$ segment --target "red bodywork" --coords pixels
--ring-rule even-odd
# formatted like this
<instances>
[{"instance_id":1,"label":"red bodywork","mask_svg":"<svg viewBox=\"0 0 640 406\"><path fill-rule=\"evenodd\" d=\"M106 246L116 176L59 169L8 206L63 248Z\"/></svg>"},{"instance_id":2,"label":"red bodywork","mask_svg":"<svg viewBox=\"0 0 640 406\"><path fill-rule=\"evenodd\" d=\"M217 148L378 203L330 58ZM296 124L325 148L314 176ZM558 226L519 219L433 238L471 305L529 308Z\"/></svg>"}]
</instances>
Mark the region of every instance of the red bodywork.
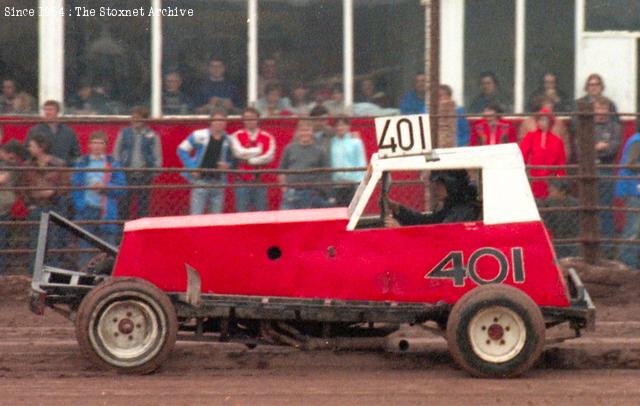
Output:
<instances>
[{"instance_id":1,"label":"red bodywork","mask_svg":"<svg viewBox=\"0 0 640 406\"><path fill-rule=\"evenodd\" d=\"M347 208L326 209L190 216L142 219L127 223L113 276L133 276L148 280L166 292L186 292L187 282L186 263L196 269L201 277L202 293L354 300L434 303L441 301L453 304L478 283L466 276L463 286L454 286L454 278L427 278L450 253L461 252L465 267L472 253L485 248L500 251L508 261L508 272L502 283L515 286L525 292L540 306L568 307L569 303L565 282L555 263L554 252L545 228L540 221L486 226L481 222L354 230L347 231ZM499 261L489 255L476 258L474 269L477 276L485 280L495 279L500 269ZM514 248L522 253L521 282L516 282ZM276 257L279 249L281 256L271 260L268 253Z\"/></svg>"}]
</instances>

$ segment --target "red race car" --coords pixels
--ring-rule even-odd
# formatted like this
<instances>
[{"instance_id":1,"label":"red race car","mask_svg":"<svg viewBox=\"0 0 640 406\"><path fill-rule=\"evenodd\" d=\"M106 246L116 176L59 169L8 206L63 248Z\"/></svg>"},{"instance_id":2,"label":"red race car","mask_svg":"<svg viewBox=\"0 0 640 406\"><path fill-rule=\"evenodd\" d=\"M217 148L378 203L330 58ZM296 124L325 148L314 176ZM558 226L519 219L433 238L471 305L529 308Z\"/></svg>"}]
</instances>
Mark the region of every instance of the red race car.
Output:
<instances>
[{"instance_id":1,"label":"red race car","mask_svg":"<svg viewBox=\"0 0 640 406\"><path fill-rule=\"evenodd\" d=\"M395 134L379 134L381 152L373 155L367 173L348 208L336 208L137 219L126 223L121 247L117 249L54 213L43 214L33 280L32 311L41 314L46 306L52 307L74 320L80 349L96 364L124 373L147 373L156 370L168 356L177 338L243 342L252 347L265 342L315 348L339 338L391 334L403 323L420 325L433 320L439 325L455 361L476 377L514 377L532 367L544 348L546 329L567 322L578 337L581 330L594 328L595 309L577 274L571 269L564 275L557 265L553 247L535 204L519 149L515 144L432 150L404 130L415 123L397 125ZM470 202L474 218L457 218L419 213L390 200L396 189L415 182L392 181L393 173L406 174L429 171L432 185L439 182L438 173L469 180L464 186L477 191ZM78 272L45 265L47 236L51 223L66 229L103 251L100 260ZM457 193L449 188L448 197Z\"/></svg>"}]
</instances>

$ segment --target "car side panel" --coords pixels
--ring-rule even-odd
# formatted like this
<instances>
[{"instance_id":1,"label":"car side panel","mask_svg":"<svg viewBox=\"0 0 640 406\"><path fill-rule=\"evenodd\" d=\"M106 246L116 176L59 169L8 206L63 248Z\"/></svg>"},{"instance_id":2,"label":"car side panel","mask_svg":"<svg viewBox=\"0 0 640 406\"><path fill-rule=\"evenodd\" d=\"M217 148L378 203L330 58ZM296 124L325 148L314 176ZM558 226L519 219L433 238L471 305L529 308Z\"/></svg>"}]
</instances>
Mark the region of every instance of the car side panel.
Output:
<instances>
[{"instance_id":1,"label":"car side panel","mask_svg":"<svg viewBox=\"0 0 640 406\"><path fill-rule=\"evenodd\" d=\"M346 231L346 220L340 220L176 229L140 230L125 233L113 276L137 276L150 281L165 291L182 292L186 290L186 263L195 268L201 276L203 293L365 300L455 303L466 292L487 281L509 284L521 289L541 306L568 306L567 289L555 262L552 246L541 221L487 226L480 222ZM280 251L281 257L272 259L268 255L270 247L272 253ZM457 262L457 274L451 270Z\"/></svg>"}]
</instances>

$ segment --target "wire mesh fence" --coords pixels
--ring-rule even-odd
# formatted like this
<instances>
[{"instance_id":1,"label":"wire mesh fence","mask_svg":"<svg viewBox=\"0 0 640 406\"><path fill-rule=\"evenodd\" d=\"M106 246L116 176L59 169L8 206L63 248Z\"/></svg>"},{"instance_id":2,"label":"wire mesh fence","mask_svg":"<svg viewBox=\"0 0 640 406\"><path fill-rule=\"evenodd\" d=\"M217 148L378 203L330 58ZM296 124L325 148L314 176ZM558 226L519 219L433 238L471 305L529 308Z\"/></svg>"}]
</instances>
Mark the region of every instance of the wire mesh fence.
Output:
<instances>
[{"instance_id":1,"label":"wire mesh fence","mask_svg":"<svg viewBox=\"0 0 640 406\"><path fill-rule=\"evenodd\" d=\"M57 168L56 171L77 174L81 172L106 174L115 172L148 174L149 182L141 185L93 186L62 184L55 187L55 193L44 200L35 200L32 195L52 191L51 186L31 186L16 182L15 186L0 188L0 193L12 193L17 197L11 214L6 214L0 221L0 236L4 243L0 248L1 267L5 273L26 273L31 269L38 232L39 214L49 210L56 211L111 244L118 245L121 237L123 222L143 217L190 215L195 209L199 213L235 213L243 206L250 210L272 210L347 206L356 188L356 183L331 181L331 173L350 172L362 173L367 168L323 168L295 171L262 170L252 173L261 175L260 182L238 182L236 177L244 171L195 169L195 173L221 175L214 182L188 182L180 177L185 168L168 168L138 171L130 169L109 170ZM608 203L605 198L594 207L585 207L579 200L579 183L587 177L583 175L570 174L562 177L531 177L530 182L545 182L550 190L547 198L537 200L540 213L555 246L558 258L581 255L586 236L581 232L581 217L586 212L597 211L599 224L596 237L602 244L602 256L614 259L627 255L637 255L637 234L630 234L640 217L640 207L634 202L613 199ZM390 198L405 206L424 212L432 210L434 202L428 173L416 172L400 172L394 174L389 193ZM87 265L96 252L76 238L57 229L54 224L48 235L52 264L77 269ZM313 183L278 183L278 174L309 173L324 175L325 180ZM599 188L604 182L611 190L617 181L640 180L640 176L611 176L594 176ZM53 169L24 167L3 168L18 179L27 171L49 172ZM368 215L380 215L377 193L370 201L366 211ZM88 193L98 195L98 206L82 205ZM470 174L473 183L481 189L481 175L479 171ZM238 199L253 199L252 205L242 204ZM257 199L243 192L258 190ZM211 193L223 203L217 207ZM616 173L621 167L607 166ZM567 165L566 170L571 172L572 167ZM640 172L640 167L630 167Z\"/></svg>"},{"instance_id":2,"label":"wire mesh fence","mask_svg":"<svg viewBox=\"0 0 640 406\"><path fill-rule=\"evenodd\" d=\"M296 133L296 118L261 119L260 126L276 135L277 153L274 162L265 169L248 171L237 169L185 169L176 156L176 150L187 135L203 126L203 119L149 120L162 136L164 164L162 168L46 168L15 165L0 167L0 273L24 273L30 271L37 235L37 226L40 213L50 210L56 211L112 244L118 245L124 222L147 216L171 216L215 212L229 213L252 210L276 210L312 207L346 207L358 184L354 181L346 182L336 173L355 173L362 177L365 168L318 168L302 170L277 170L282 151ZM573 117L570 149L577 159L568 159L569 165L531 165L527 167L541 216L546 225L559 257L579 255L620 259L627 263L637 263L640 250L638 239L640 228L640 199L630 196L615 196L618 183L640 180L640 166L600 164L595 147L593 110L587 110L565 114ZM420 211L432 210L434 201L428 174L415 172L394 173L390 197L402 204ZM51 251L62 266L82 267L96 252L54 227L49 234ZM97 129L107 132L111 148L119 131L129 123L126 119L60 119L77 131L80 145L86 145L90 134ZM377 149L375 130L371 118L352 119L350 129L361 138L368 155ZM25 134L30 126L42 122L38 117L1 123L5 134ZM380 214L377 192L366 210L369 215ZM235 117L227 120L227 133L243 124ZM481 175L471 174L472 181L481 189ZM330 117L315 117L315 122L322 121L325 127ZM1 181L2 173L10 174L11 182ZM455 116L441 115L436 119L445 120ZM541 196L535 193L541 186L545 191ZM433 145L439 144L435 133ZM630 121L625 131L630 133Z\"/></svg>"}]
</instances>

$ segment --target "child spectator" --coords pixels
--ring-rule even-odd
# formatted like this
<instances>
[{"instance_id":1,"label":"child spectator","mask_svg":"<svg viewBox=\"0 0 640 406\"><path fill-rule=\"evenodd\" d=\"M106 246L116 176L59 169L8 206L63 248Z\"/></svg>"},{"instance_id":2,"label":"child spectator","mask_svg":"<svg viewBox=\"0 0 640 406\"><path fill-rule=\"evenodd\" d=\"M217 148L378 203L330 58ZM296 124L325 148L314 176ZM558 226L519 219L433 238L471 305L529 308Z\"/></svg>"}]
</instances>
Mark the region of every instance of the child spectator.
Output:
<instances>
[{"instance_id":1,"label":"child spectator","mask_svg":"<svg viewBox=\"0 0 640 406\"><path fill-rule=\"evenodd\" d=\"M566 165L566 157L564 144L562 140L551 131L555 118L549 109L542 108L536 120L537 124L537 129L526 134L520 144L525 164L530 165ZM530 177L564 176L565 172L563 168L550 169L542 168L530 169ZM548 195L547 182L543 180L533 180L531 184L532 191L535 198L546 198Z\"/></svg>"},{"instance_id":2,"label":"child spectator","mask_svg":"<svg viewBox=\"0 0 640 406\"><path fill-rule=\"evenodd\" d=\"M365 155L364 146L360 138L350 133L350 122L348 118L344 117L338 117L335 122L335 136L332 138L330 146L330 163L332 168L349 168L364 167L367 165ZM349 172L332 172L332 178L333 182L340 183L352 183L352 185L345 185L335 186L334 193L337 206L348 206L358 184L364 178L364 172L356 171Z\"/></svg>"},{"instance_id":3,"label":"child spectator","mask_svg":"<svg viewBox=\"0 0 640 406\"><path fill-rule=\"evenodd\" d=\"M126 176L120 171L109 172L104 170L119 168L120 164L106 153L108 137L103 131L95 131L89 135L88 149L89 153L81 157L76 164L74 168L85 169L95 169L95 173L83 171L74 173L72 179L72 185L78 188L91 187L96 189L74 189L72 193L72 200L76 215L75 220L99 220L110 221L118 219L118 199L125 195L125 191L121 189L106 189L106 188L126 186ZM121 228L118 224L107 223L98 225L88 225L82 226L89 231L110 244L115 245L117 237L121 233ZM84 263L90 259L91 254L83 253L80 262ZM89 248L89 244L81 240L80 248Z\"/></svg>"},{"instance_id":4,"label":"child spectator","mask_svg":"<svg viewBox=\"0 0 640 406\"><path fill-rule=\"evenodd\" d=\"M317 105L310 111L310 117L317 118L311 121L313 122L314 140L317 145L321 146L327 156L330 157L330 148L331 140L333 137L333 129L328 119L326 118L329 114L328 110L323 105Z\"/></svg>"},{"instance_id":5,"label":"child spectator","mask_svg":"<svg viewBox=\"0 0 640 406\"><path fill-rule=\"evenodd\" d=\"M224 110L218 110L211 115L210 127L193 131L186 139L181 142L177 149L177 153L185 168L192 169L217 169L224 170L229 168L231 163L230 144L228 136L225 130L227 114ZM224 188L217 188L196 187L191 190L190 209L190 214L221 213L223 209L224 197ZM226 182L226 174L198 172L186 172L182 175L195 186L223 186Z\"/></svg>"},{"instance_id":6,"label":"child spectator","mask_svg":"<svg viewBox=\"0 0 640 406\"><path fill-rule=\"evenodd\" d=\"M515 129L511 123L503 119L499 116L503 111L500 105L496 103L489 103L482 111L482 113L488 115L477 121L471 127L470 146L487 145L492 145L506 143L516 142L516 134Z\"/></svg>"},{"instance_id":7,"label":"child spectator","mask_svg":"<svg viewBox=\"0 0 640 406\"><path fill-rule=\"evenodd\" d=\"M565 155L567 159L571 156L572 148L570 135L566 124L561 120L555 119L552 125L551 132L559 137L563 141L565 148ZM518 140L521 141L527 133L538 130L537 117L531 116L523 120L518 130ZM540 109L546 109L553 113L554 111L554 101L550 98L542 98Z\"/></svg>"},{"instance_id":8,"label":"child spectator","mask_svg":"<svg viewBox=\"0 0 640 406\"><path fill-rule=\"evenodd\" d=\"M258 128L259 112L253 108L245 108L243 115L243 121L245 128L237 131L231 135L230 139L233 156L239 160L238 169L249 171L263 168L274 160L276 147L275 138L269 133ZM236 212L257 211L264 211L267 207L267 191L265 187L241 187L236 189ZM237 183L260 183L260 174L242 173L237 176Z\"/></svg>"},{"instance_id":9,"label":"child spectator","mask_svg":"<svg viewBox=\"0 0 640 406\"><path fill-rule=\"evenodd\" d=\"M328 166L328 159L323 149L314 142L312 122L302 119L298 124L296 133L290 144L285 148L281 160L280 169L306 169L323 168ZM321 188L310 186L282 186L283 196L281 209L285 210L322 207L326 207L326 196ZM307 184L325 181L325 173L301 173L299 174L279 174L279 182L283 184L292 183L303 183Z\"/></svg>"}]
</instances>

